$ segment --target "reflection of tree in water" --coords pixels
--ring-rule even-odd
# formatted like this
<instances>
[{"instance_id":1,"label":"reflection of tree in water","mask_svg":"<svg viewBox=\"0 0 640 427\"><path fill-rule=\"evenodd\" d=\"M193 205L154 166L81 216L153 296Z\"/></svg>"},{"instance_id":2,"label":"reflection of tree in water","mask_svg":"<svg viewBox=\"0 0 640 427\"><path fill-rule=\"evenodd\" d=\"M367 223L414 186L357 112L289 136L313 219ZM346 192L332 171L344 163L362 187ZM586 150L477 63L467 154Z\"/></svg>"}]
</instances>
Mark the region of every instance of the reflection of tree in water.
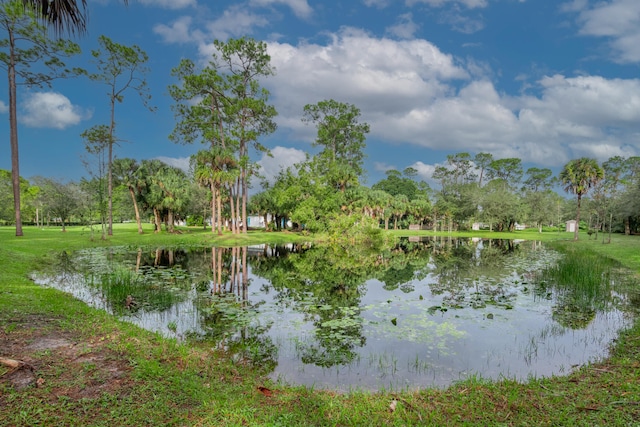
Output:
<instances>
[{"instance_id":1,"label":"reflection of tree in water","mask_svg":"<svg viewBox=\"0 0 640 427\"><path fill-rule=\"evenodd\" d=\"M422 279L426 277L430 270L429 266L430 252L427 246L421 242L413 242L403 238L394 248L382 252L379 257L378 267L376 275L377 279L384 283L384 290L393 291L399 287L404 292L412 292L414 289L413 281Z\"/></svg>"},{"instance_id":2,"label":"reflection of tree in water","mask_svg":"<svg viewBox=\"0 0 640 427\"><path fill-rule=\"evenodd\" d=\"M201 301L202 325L207 330L206 338L213 340L221 347L259 366L269 372L275 368L277 356L277 347L266 333L272 325L261 323L259 308L264 302L251 303L248 298L249 279L247 257L248 247L220 248L212 247L207 257L211 276L209 288L210 296L206 299Z\"/></svg>"},{"instance_id":3,"label":"reflection of tree in water","mask_svg":"<svg viewBox=\"0 0 640 427\"><path fill-rule=\"evenodd\" d=\"M434 238L431 243L432 247L433 272L438 281L430 285L432 293L436 295L443 295L443 301L448 307L455 308L469 307L482 308L488 305L495 305L505 308L510 308L517 294L513 289L512 284L495 279L501 277L506 278L512 274L516 268L517 261L522 255L520 246L511 240L495 239L454 239Z\"/></svg>"},{"instance_id":4,"label":"reflection of tree in water","mask_svg":"<svg viewBox=\"0 0 640 427\"><path fill-rule=\"evenodd\" d=\"M447 293L451 301L457 298L468 306L479 303L471 301L473 297L481 294L480 302L483 306L489 301L497 304L508 305L504 300L513 297L498 282L485 283L473 279L497 269L505 275L512 270L505 267L504 254L518 254L517 245L499 240L489 241L484 245L465 239L437 238L414 241L402 238L395 246L374 251L356 246L348 250L335 246L293 246L293 253L275 252L272 257L259 257L251 260L253 273L268 279L270 283L263 285L263 291L268 292L272 290L278 293L274 297L279 303L305 314L305 319L313 323L314 329L314 339L306 342L297 342L297 347L304 362L324 366L348 363L355 355L355 349L364 345L363 320L360 314L361 295L365 281L375 278L384 283L384 289L391 291L399 288L405 292L413 292L413 281L425 279L431 273L441 274L439 282L431 285L434 293Z\"/></svg>"},{"instance_id":5,"label":"reflection of tree in water","mask_svg":"<svg viewBox=\"0 0 640 427\"><path fill-rule=\"evenodd\" d=\"M277 292L275 299L282 304L304 313L306 320L313 322L315 341L298 342L298 349L304 363L311 363L321 366L330 366L347 363L355 357L354 349L365 344L360 306L361 287L375 267L379 253L357 248L347 251L337 246L317 246L279 258L277 263L272 260L264 260L252 265L254 273L266 278L271 282L270 287Z\"/></svg>"},{"instance_id":6,"label":"reflection of tree in water","mask_svg":"<svg viewBox=\"0 0 640 427\"><path fill-rule=\"evenodd\" d=\"M557 305L554 306L552 310L552 319L554 320L564 327L572 329L585 329L595 318L596 314L596 310L588 306L580 306L570 302Z\"/></svg>"}]
</instances>

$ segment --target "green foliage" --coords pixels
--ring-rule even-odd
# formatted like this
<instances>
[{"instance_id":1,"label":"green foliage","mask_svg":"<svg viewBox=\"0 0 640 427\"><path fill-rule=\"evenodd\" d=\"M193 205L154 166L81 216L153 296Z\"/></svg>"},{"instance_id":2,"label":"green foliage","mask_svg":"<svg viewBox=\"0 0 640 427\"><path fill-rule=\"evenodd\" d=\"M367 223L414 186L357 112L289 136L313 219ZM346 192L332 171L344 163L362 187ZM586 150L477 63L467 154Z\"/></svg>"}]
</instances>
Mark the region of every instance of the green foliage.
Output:
<instances>
[{"instance_id":1,"label":"green foliage","mask_svg":"<svg viewBox=\"0 0 640 427\"><path fill-rule=\"evenodd\" d=\"M127 46L112 41L109 37L101 35L98 40L100 48L91 52L97 71L88 75L90 79L105 85L110 89L107 93L110 107L110 120L108 126L104 125L97 126L85 132L83 136L87 141L88 146L100 147L100 151L106 149L107 169L108 228L108 234L112 235L113 209L112 203L113 183L113 148L117 141L115 134L116 123L115 118L115 104L123 102L125 92L132 90L139 95L145 107L152 111L156 109L149 104L151 97L146 80L148 55L137 45Z\"/></svg>"},{"instance_id":2,"label":"green foliage","mask_svg":"<svg viewBox=\"0 0 640 427\"><path fill-rule=\"evenodd\" d=\"M386 172L387 177L372 186L373 189L384 191L393 196L401 194L405 195L410 200L414 200L417 196L426 197L427 195L424 188L428 188L427 184L421 189L419 185L411 176L402 177L399 171L392 169Z\"/></svg>"},{"instance_id":3,"label":"green foliage","mask_svg":"<svg viewBox=\"0 0 640 427\"><path fill-rule=\"evenodd\" d=\"M372 218L360 215L335 215L328 224L327 232L331 241L346 244L357 244L369 247L379 247L384 241L383 233L379 226L378 222Z\"/></svg>"},{"instance_id":4,"label":"green foliage","mask_svg":"<svg viewBox=\"0 0 640 427\"><path fill-rule=\"evenodd\" d=\"M15 223L15 215L13 202L12 183L12 179L10 171L0 169L0 223L6 225ZM37 203L37 198L40 191L40 187L30 185L29 181L24 178L20 177L20 200L23 217L27 218L31 222L35 222Z\"/></svg>"},{"instance_id":5,"label":"green foliage","mask_svg":"<svg viewBox=\"0 0 640 427\"><path fill-rule=\"evenodd\" d=\"M559 176L566 192L577 195L577 208L575 221L580 222L581 198L588 193L588 191L604 178L604 170L600 167L595 159L585 158L570 160L563 168ZM578 240L579 227L576 227L574 239Z\"/></svg>"},{"instance_id":6,"label":"green foliage","mask_svg":"<svg viewBox=\"0 0 640 427\"><path fill-rule=\"evenodd\" d=\"M277 114L275 108L268 103L270 93L260 85L259 79L274 74L266 48L266 43L249 38L239 38L225 41L215 40L214 45L216 50L208 64L199 71L194 62L184 58L177 67L172 70L172 75L180 80L180 84L169 85L169 92L175 103L172 108L177 119L177 123L169 138L176 143L186 143L201 142L208 145L210 149L199 152L194 158L196 179L199 183L210 186L212 191L212 204L220 205L222 188L228 188L229 197L235 197L236 211L230 209L232 223L243 223L245 231L247 222L248 182L256 166L250 160L250 147L262 152L267 151L258 139L275 131L276 125L274 118ZM220 207L216 216L221 217ZM240 218L236 218L236 212L240 212ZM232 191L234 185L238 186Z\"/></svg>"},{"instance_id":7,"label":"green foliage","mask_svg":"<svg viewBox=\"0 0 640 427\"><path fill-rule=\"evenodd\" d=\"M312 160L312 168L315 172L317 179L323 179L330 188L344 192L347 187L357 185L359 177L363 174L363 165L365 142L366 135L369 131L369 125L365 123L359 123L360 111L356 106L331 99L318 102L317 104L309 104L304 107L303 122L316 124L317 130L317 135L314 145L324 147Z\"/></svg>"},{"instance_id":8,"label":"green foliage","mask_svg":"<svg viewBox=\"0 0 640 427\"><path fill-rule=\"evenodd\" d=\"M33 178L40 189L38 200L43 209L42 215L47 218L47 222L52 220L61 223L63 232L72 215L78 215L83 204L84 195L82 189L79 184L72 182L63 182L58 180L40 177Z\"/></svg>"}]
</instances>

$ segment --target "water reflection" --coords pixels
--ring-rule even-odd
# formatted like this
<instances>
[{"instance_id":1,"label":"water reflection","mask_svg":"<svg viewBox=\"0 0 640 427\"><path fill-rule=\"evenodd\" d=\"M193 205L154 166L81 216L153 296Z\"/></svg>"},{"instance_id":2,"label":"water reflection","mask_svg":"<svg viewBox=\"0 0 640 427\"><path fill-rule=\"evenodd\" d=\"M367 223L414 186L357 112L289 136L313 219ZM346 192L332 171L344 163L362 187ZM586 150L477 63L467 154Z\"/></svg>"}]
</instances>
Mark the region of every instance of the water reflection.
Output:
<instances>
[{"instance_id":1,"label":"water reflection","mask_svg":"<svg viewBox=\"0 0 640 427\"><path fill-rule=\"evenodd\" d=\"M638 296L626 297L621 275L612 275L589 299L538 278L538 271L558 263L559 255L537 242L444 238L430 239L402 239L398 244L381 250L353 247L297 245L229 248L108 248L61 255L59 270L37 276L36 280L64 290L91 304L165 336L211 341L246 361L256 363L275 379L319 387L368 389L445 386L472 374L492 379L504 376L520 379L568 372L572 367L605 355L609 343L628 322L630 310ZM577 305L576 301L599 301L599 304Z\"/></svg>"}]
</instances>

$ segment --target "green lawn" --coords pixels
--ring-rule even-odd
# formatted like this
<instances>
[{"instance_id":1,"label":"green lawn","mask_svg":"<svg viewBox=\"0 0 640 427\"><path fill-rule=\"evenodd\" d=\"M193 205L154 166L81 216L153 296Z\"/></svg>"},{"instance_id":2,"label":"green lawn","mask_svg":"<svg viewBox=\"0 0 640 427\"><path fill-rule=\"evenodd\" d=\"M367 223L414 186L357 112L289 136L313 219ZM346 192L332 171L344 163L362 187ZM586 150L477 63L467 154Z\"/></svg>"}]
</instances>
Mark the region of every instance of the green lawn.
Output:
<instances>
[{"instance_id":1,"label":"green lawn","mask_svg":"<svg viewBox=\"0 0 640 427\"><path fill-rule=\"evenodd\" d=\"M25 226L25 236L16 239L13 228L0 227L0 357L22 361L28 364L17 371L0 364L0 426L218 426L359 426L408 425L549 426L640 425L640 321L618 339L607 361L582 368L569 376L546 379L534 379L524 385L510 380L492 383L471 379L446 389L398 393L337 393L273 384L266 380L259 368L247 366L228 357L221 351L202 346L187 346L139 329L93 309L63 293L35 285L28 278L28 273L51 262L59 252L104 245L175 245L202 244L224 246L269 242L307 241L311 238L289 233L252 232L245 236L218 236L199 229L185 229L179 234L153 234L148 227L144 235L138 235L134 224L116 225L113 236L105 242L87 229L71 227L66 234L55 228L41 230ZM565 251L576 249L595 252L618 260L640 278L640 237L614 235L612 244L602 244L602 238L589 240L585 233L577 243L571 241L572 234L527 232L505 233L475 232L473 236L545 240ZM25 388L14 386L21 375L24 379Z\"/></svg>"}]
</instances>

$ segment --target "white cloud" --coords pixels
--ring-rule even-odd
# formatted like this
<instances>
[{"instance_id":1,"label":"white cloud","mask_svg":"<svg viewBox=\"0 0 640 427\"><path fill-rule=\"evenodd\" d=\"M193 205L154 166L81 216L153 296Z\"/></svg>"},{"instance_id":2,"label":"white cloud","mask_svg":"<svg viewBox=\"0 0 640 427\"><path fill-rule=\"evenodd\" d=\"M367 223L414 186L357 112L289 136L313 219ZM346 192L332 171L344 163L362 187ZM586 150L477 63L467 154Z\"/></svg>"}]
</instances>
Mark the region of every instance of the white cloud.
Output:
<instances>
[{"instance_id":1,"label":"white cloud","mask_svg":"<svg viewBox=\"0 0 640 427\"><path fill-rule=\"evenodd\" d=\"M406 3L408 6L412 6L416 4L426 4L432 7L441 7L447 4L460 4L465 6L470 9L475 8L485 8L488 4L487 0L406 0Z\"/></svg>"},{"instance_id":2,"label":"white cloud","mask_svg":"<svg viewBox=\"0 0 640 427\"><path fill-rule=\"evenodd\" d=\"M482 148L496 150L509 146L517 134L517 120L513 112L505 106L491 83L487 81L474 81L452 96L443 96L430 103L414 104L412 110L401 116L381 116L377 118L375 127L384 139L400 142L411 141L415 144L431 148L452 151L478 150Z\"/></svg>"},{"instance_id":3,"label":"white cloud","mask_svg":"<svg viewBox=\"0 0 640 427\"><path fill-rule=\"evenodd\" d=\"M481 30L484 28L484 23L482 19L465 16L456 11L440 13L439 21L444 24L450 25L453 30L466 34L472 34Z\"/></svg>"},{"instance_id":4,"label":"white cloud","mask_svg":"<svg viewBox=\"0 0 640 427\"><path fill-rule=\"evenodd\" d=\"M164 39L165 42L170 43L186 43L194 40L194 38L190 31L192 20L192 18L188 16L184 16L178 18L169 25L159 24L153 27L153 31Z\"/></svg>"},{"instance_id":5,"label":"white cloud","mask_svg":"<svg viewBox=\"0 0 640 427\"><path fill-rule=\"evenodd\" d=\"M555 75L551 77L545 77L539 82L544 90L543 101L545 105L545 109L554 115L562 117L572 122L600 128L609 126L624 127L636 127L640 119L640 80L608 79L598 76L582 76L570 78L560 75Z\"/></svg>"},{"instance_id":6,"label":"white cloud","mask_svg":"<svg viewBox=\"0 0 640 427\"><path fill-rule=\"evenodd\" d=\"M540 92L539 96L507 96L498 92L490 80L492 73L487 65L468 60L464 65L425 40L397 41L384 38L375 38L359 30L345 28L340 33L330 34L327 45L304 43L296 45L274 42L267 44L277 75L264 80L264 84L270 89L278 114L279 129L289 131L293 139L312 141L315 130L300 121L304 105L326 99L352 103L362 110L362 119L371 125L371 132L367 137L395 144L411 144L438 150L480 152L489 152L498 158L517 157L550 166L560 165L570 158L586 155L603 157L605 152L640 153L640 80L608 79L597 76L568 77L557 75L526 83Z\"/></svg>"},{"instance_id":7,"label":"white cloud","mask_svg":"<svg viewBox=\"0 0 640 427\"><path fill-rule=\"evenodd\" d=\"M271 100L279 113L277 120L279 129L292 140L311 142L315 135L315 129L301 122L304 105L331 99L356 105L362 111L362 120L372 125L369 138L378 144L393 143L394 149L406 144L451 152L489 152L497 158L516 157L551 167L561 165L571 158L587 155L603 160L616 153L640 155L640 79L608 79L598 76L567 77L559 75L545 77L536 82L523 80L528 92L538 91L538 95L508 96L497 91L491 80L496 76L488 64L468 59L453 58L425 39L397 40L375 37L362 30L346 27L335 33L327 33L325 43L301 42L294 44L272 41L267 48L277 73L261 82L271 91ZM200 53L210 58L211 45L200 43ZM188 34L189 23L185 22L179 33Z\"/></svg>"},{"instance_id":8,"label":"white cloud","mask_svg":"<svg viewBox=\"0 0 640 427\"><path fill-rule=\"evenodd\" d=\"M243 36L252 33L255 27L265 27L269 25L269 21L265 16L251 12L243 5L233 5L224 11L221 17L211 22L207 25L207 29L214 39L219 39L224 40L230 37Z\"/></svg>"},{"instance_id":9,"label":"white cloud","mask_svg":"<svg viewBox=\"0 0 640 427\"><path fill-rule=\"evenodd\" d=\"M304 105L331 98L343 102L350 102L361 108L367 117L382 115L404 116L416 103L428 103L446 94L450 89L444 81L469 78L467 72L455 63L453 57L442 53L432 44L424 40L398 41L374 38L359 30L346 28L337 34L331 34L328 45L302 43L297 46L274 42L268 44L268 50L278 74L265 80L264 84L270 89L279 112L278 125L304 132L304 126L300 121Z\"/></svg>"},{"instance_id":10,"label":"white cloud","mask_svg":"<svg viewBox=\"0 0 640 427\"><path fill-rule=\"evenodd\" d=\"M21 105L23 113L20 117L21 121L28 126L35 127L63 129L77 124L84 119L88 118L92 115L79 107L72 105L69 99L63 95L55 92L38 92L29 94Z\"/></svg>"},{"instance_id":11,"label":"white cloud","mask_svg":"<svg viewBox=\"0 0 640 427\"><path fill-rule=\"evenodd\" d=\"M272 184L279 172L305 160L307 155L304 151L293 148L289 148L278 146L271 150L271 157L264 153L261 159L257 163L260 168L259 172L266 181Z\"/></svg>"},{"instance_id":12,"label":"white cloud","mask_svg":"<svg viewBox=\"0 0 640 427\"><path fill-rule=\"evenodd\" d=\"M402 39L412 39L419 27L414 21L411 13L405 13L407 14L400 15L397 20L398 23L394 25L387 28L386 31L389 34Z\"/></svg>"},{"instance_id":13,"label":"white cloud","mask_svg":"<svg viewBox=\"0 0 640 427\"><path fill-rule=\"evenodd\" d=\"M363 0L363 4L364 4L369 7L376 7L380 9L387 7L391 2L391 0Z\"/></svg>"},{"instance_id":14,"label":"white cloud","mask_svg":"<svg viewBox=\"0 0 640 427\"><path fill-rule=\"evenodd\" d=\"M196 0L138 0L141 4L152 6L158 6L162 8L169 9L180 9L193 6L196 6Z\"/></svg>"},{"instance_id":15,"label":"white cloud","mask_svg":"<svg viewBox=\"0 0 640 427\"><path fill-rule=\"evenodd\" d=\"M2 101L0 101L0 114L8 112L9 110L8 106Z\"/></svg>"},{"instance_id":16,"label":"white cloud","mask_svg":"<svg viewBox=\"0 0 640 427\"><path fill-rule=\"evenodd\" d=\"M302 18L306 18L310 17L314 10L308 4L307 0L250 0L250 5L267 6L278 4L283 4L289 7L297 17Z\"/></svg>"},{"instance_id":17,"label":"white cloud","mask_svg":"<svg viewBox=\"0 0 640 427\"><path fill-rule=\"evenodd\" d=\"M383 162L374 162L374 170L382 172L385 172L389 170L393 170L397 168L396 167Z\"/></svg>"},{"instance_id":18,"label":"white cloud","mask_svg":"<svg viewBox=\"0 0 640 427\"><path fill-rule=\"evenodd\" d=\"M160 156L155 158L170 166L175 167L182 170L188 174L190 170L190 157L180 157L176 158L163 156Z\"/></svg>"},{"instance_id":19,"label":"white cloud","mask_svg":"<svg viewBox=\"0 0 640 427\"><path fill-rule=\"evenodd\" d=\"M432 178L433 173L437 165L432 165L426 164L420 161L419 161L409 166L417 170L417 176L426 182L433 183L434 181Z\"/></svg>"},{"instance_id":20,"label":"white cloud","mask_svg":"<svg viewBox=\"0 0 640 427\"><path fill-rule=\"evenodd\" d=\"M588 0L573 0L571 1L570 1L560 5L560 10L564 12L579 12L587 8L588 6Z\"/></svg>"},{"instance_id":21,"label":"white cloud","mask_svg":"<svg viewBox=\"0 0 640 427\"><path fill-rule=\"evenodd\" d=\"M581 26L580 34L588 36L603 37L608 38L616 61L633 63L640 62L640 2L636 0L612 0L608 2L599 2L589 9L583 2L576 2L565 5L564 10L573 11L579 11L578 21Z\"/></svg>"}]
</instances>

